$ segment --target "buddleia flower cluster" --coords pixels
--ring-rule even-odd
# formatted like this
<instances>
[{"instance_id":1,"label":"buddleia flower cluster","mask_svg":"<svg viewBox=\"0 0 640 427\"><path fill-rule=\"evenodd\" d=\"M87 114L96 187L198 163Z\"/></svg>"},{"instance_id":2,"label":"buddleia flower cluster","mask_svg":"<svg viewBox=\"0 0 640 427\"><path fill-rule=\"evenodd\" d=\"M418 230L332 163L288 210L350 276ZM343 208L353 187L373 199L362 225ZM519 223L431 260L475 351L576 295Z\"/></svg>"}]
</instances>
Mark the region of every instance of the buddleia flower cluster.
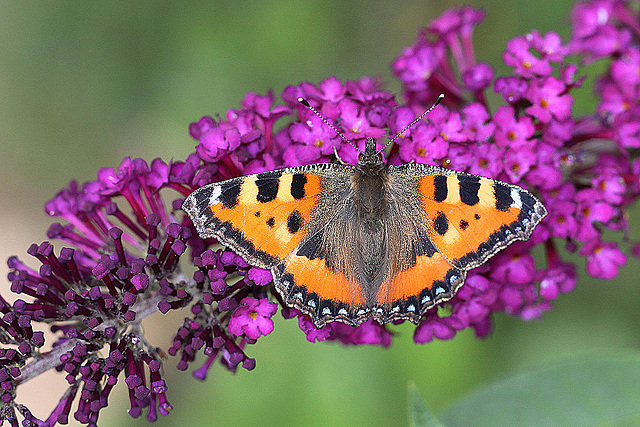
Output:
<instances>
[{"instance_id":1,"label":"buddleia flower cluster","mask_svg":"<svg viewBox=\"0 0 640 427\"><path fill-rule=\"evenodd\" d=\"M517 184L538 195L550 213L527 242L517 242L469 274L465 284L451 301L427 312L413 334L416 343L453 338L458 332L471 327L479 338L490 333L494 313L506 313L527 320L540 317L560 294L570 292L576 285L576 265L562 258L567 251L585 258L588 275L613 280L629 255L640 257L640 245L626 240L624 246L603 236L624 236L629 226L626 210L640 196L640 21L637 11L626 1L602 0L579 2L572 11L573 35L567 42L557 34L532 32L508 41L503 56L510 74L496 77L494 67L476 58L472 36L485 14L471 7L449 10L420 31L414 44L404 49L391 65L404 90L399 97L383 89L379 79L369 77L343 82L332 76L316 84L306 82L285 88L277 103L274 94L247 94L239 109L229 110L223 118L203 117L188 128L196 150L183 161L125 159L119 167L100 169L95 182L71 183L46 204L45 212L58 220L47 231L47 240L28 249L28 263L14 256L9 259L11 291L19 296L12 304L0 296L0 417L11 425L51 426L68 422L70 415L83 424L95 425L115 385L129 389L129 415L153 420L172 411L164 371L169 366L189 370L199 353L205 361L191 370L201 380L215 362L232 371L256 368L250 346L273 331L276 312L288 319L296 319L307 340L390 346L394 325L381 325L371 320L356 328L337 322L318 330L307 316L284 305L274 289L270 272L251 266L212 239L202 240L180 207L185 197L204 184L279 168L335 160L334 149L344 161L356 163L358 152L297 100L302 96L361 149L367 137L394 136L443 93L446 100L416 125L405 131L385 154L388 164L428 163ZM40 420L15 399L17 387L51 368L60 371L69 387L48 417ZM139 322L153 314L180 310L188 316L175 330L170 347L163 349L146 340ZM585 65L597 60L607 65L596 80L597 107L581 117L572 112L573 96L583 89ZM56 333L52 342L45 342L43 327ZM531 252L539 246L544 258L536 263ZM498 106L487 103L499 94Z\"/></svg>"}]
</instances>

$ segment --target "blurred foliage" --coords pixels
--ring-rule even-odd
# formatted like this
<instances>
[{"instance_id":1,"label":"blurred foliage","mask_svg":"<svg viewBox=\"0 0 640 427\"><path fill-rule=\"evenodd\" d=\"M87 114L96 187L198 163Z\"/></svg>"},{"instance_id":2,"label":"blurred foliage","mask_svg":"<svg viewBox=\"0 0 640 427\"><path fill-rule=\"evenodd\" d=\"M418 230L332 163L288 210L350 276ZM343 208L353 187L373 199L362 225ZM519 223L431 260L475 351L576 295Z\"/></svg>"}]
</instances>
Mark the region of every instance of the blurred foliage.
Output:
<instances>
[{"instance_id":1,"label":"blurred foliage","mask_svg":"<svg viewBox=\"0 0 640 427\"><path fill-rule=\"evenodd\" d=\"M609 351L599 351L571 357L522 370L507 378L484 385L439 416L445 426L498 426L516 425L521 426L560 425L638 425L640 421L640 389L636 386L640 380L640 352L619 351L614 354ZM422 407L414 403L414 407L426 420L429 414L423 403ZM414 400L421 398L414 392Z\"/></svg>"},{"instance_id":2,"label":"blurred foliage","mask_svg":"<svg viewBox=\"0 0 640 427\"><path fill-rule=\"evenodd\" d=\"M379 74L395 94L400 86L393 78L388 64L415 39L416 31L447 8L462 5L462 1L358 2L324 1L301 2L260 2L3 2L0 23L0 170L3 216L0 229L9 237L5 249L22 254L33 240L46 240L45 231L50 219L41 214L44 202L71 179L92 180L100 167L117 166L123 157L182 159L194 148L186 127L203 115L223 114L238 105L247 91L279 93L285 86L307 80L314 83L333 75L344 80ZM396 327L398 334L391 348L348 348L335 344L309 344L295 322L277 319L275 332L247 352L258 360L256 370L232 375L216 366L205 383L196 382L189 373L175 372L176 360L168 359L169 397L176 410L155 425L390 425L407 423L407 381L414 381L431 409L437 413L479 385L535 363L589 349L636 349L640 343L637 326L640 322L637 260L631 259L618 278L606 283L581 275L576 291L559 299L554 311L531 323L504 316L497 317L494 334L481 342L469 330L450 341L419 346L412 343L412 325ZM508 72L501 59L506 41L531 29L559 32L565 39L570 35L569 1L547 0L504 2L493 0L469 2L487 10L486 20L475 33L477 57L495 67L497 76ZM122 386L105 411L100 425L143 425L145 420L132 421L126 413L126 390ZM155 319L160 325L148 324L161 346L167 346L180 319ZM593 108L593 95L587 88L574 107L581 113ZM633 225L640 221L638 208L629 217ZM639 238L638 225L633 226L632 237Z\"/></svg>"}]
</instances>

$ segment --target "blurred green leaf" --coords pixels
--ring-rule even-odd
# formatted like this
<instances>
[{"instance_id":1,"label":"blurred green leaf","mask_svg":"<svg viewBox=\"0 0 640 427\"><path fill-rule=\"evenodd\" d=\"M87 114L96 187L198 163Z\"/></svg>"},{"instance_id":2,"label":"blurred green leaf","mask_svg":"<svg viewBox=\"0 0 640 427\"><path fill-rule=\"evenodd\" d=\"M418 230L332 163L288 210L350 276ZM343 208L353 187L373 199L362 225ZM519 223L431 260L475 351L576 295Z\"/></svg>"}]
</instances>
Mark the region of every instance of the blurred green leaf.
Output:
<instances>
[{"instance_id":1,"label":"blurred green leaf","mask_svg":"<svg viewBox=\"0 0 640 427\"><path fill-rule=\"evenodd\" d=\"M555 425L638 425L640 421L640 353L626 351L618 354L606 353L591 353L532 368L478 389L465 399L447 410L440 417L448 426L469 425L479 426L514 425L524 426Z\"/></svg>"},{"instance_id":2,"label":"blurred green leaf","mask_svg":"<svg viewBox=\"0 0 640 427\"><path fill-rule=\"evenodd\" d=\"M445 427L435 416L428 407L426 403L420 394L416 385L414 382L410 381L408 387L408 415L409 425L412 426Z\"/></svg>"}]
</instances>

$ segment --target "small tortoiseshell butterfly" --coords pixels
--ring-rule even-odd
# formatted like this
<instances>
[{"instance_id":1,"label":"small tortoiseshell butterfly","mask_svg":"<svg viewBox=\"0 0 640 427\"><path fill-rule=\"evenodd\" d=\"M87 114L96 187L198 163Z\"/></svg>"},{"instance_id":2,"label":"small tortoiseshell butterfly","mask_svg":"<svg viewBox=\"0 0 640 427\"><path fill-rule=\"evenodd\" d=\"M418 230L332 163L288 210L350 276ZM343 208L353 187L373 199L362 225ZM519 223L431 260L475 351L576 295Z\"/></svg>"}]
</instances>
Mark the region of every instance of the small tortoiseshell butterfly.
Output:
<instances>
[{"instance_id":1,"label":"small tortoiseshell butterfly","mask_svg":"<svg viewBox=\"0 0 640 427\"><path fill-rule=\"evenodd\" d=\"M397 166L384 164L374 138L367 138L365 151L360 153L357 164L321 163L238 177L204 186L187 197L182 207L189 214L201 238L214 238L240 255L251 265L271 270L276 288L286 304L309 315L318 328L337 320L356 327L371 317L381 323L404 319L418 323L423 314L437 304L451 299L464 282L467 271L479 266L514 241L528 239L536 226L547 214L545 207L529 192L517 186L486 178L430 165L411 163ZM299 100L319 115L304 99Z\"/></svg>"}]
</instances>

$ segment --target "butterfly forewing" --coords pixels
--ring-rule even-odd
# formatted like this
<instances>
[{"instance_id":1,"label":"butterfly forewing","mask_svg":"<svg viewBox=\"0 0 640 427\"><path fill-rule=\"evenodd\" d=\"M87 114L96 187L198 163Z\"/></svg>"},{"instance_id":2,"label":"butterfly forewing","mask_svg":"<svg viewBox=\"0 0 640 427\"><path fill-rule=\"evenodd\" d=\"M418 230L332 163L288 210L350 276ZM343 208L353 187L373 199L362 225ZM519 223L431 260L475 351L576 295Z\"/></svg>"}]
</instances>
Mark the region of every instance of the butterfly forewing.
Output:
<instances>
[{"instance_id":1,"label":"butterfly forewing","mask_svg":"<svg viewBox=\"0 0 640 427\"><path fill-rule=\"evenodd\" d=\"M207 185L192 193L184 202L183 208L191 217L200 236L205 238L213 237L242 255L248 263L265 268L272 268L292 252L305 236L305 228L320 191L321 175L307 173L308 166L246 176Z\"/></svg>"},{"instance_id":2,"label":"butterfly forewing","mask_svg":"<svg viewBox=\"0 0 640 427\"><path fill-rule=\"evenodd\" d=\"M410 174L418 175L423 208L427 215L425 226L431 240L438 250L451 264L461 269L468 270L484 263L497 252L515 241L528 239L536 225L547 215L546 209L531 193L519 187L483 177L453 171L433 166L410 164L399 168Z\"/></svg>"}]
</instances>

